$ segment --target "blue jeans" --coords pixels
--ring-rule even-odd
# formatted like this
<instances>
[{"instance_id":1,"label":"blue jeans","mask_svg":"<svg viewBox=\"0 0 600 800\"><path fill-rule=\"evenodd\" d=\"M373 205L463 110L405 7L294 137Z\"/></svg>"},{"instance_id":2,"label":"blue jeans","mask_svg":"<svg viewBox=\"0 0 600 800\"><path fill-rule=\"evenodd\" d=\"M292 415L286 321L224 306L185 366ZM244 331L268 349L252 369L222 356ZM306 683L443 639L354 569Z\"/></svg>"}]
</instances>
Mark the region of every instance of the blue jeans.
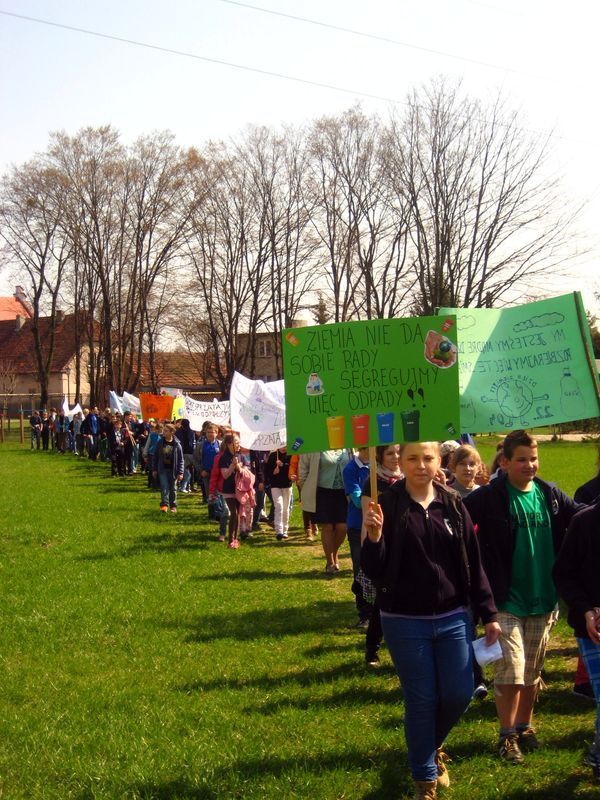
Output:
<instances>
[{"instance_id":1,"label":"blue jeans","mask_svg":"<svg viewBox=\"0 0 600 800\"><path fill-rule=\"evenodd\" d=\"M600 747L600 646L596 645L588 638L577 638L579 649L587 671L590 682L592 686L596 703L596 724L595 745Z\"/></svg>"},{"instance_id":2,"label":"blue jeans","mask_svg":"<svg viewBox=\"0 0 600 800\"><path fill-rule=\"evenodd\" d=\"M227 534L230 511L228 506L225 500L221 494L218 494L218 498L221 506L221 511L219 519L220 523L219 528L219 535L224 536Z\"/></svg>"},{"instance_id":3,"label":"blue jeans","mask_svg":"<svg viewBox=\"0 0 600 800\"><path fill-rule=\"evenodd\" d=\"M170 473L160 470L159 469L158 474L161 492L161 505L169 505L171 508L176 507L177 493L176 481L174 476Z\"/></svg>"},{"instance_id":4,"label":"blue jeans","mask_svg":"<svg viewBox=\"0 0 600 800\"><path fill-rule=\"evenodd\" d=\"M441 746L452 728L458 721L468 706L473 693L473 677L471 637L472 625L471 616L464 611L435 620L411 619L382 616L381 621L385 639L403 688L405 707L404 727L410 768L415 781L432 781L438 779L435 759L436 749Z\"/></svg>"}]
</instances>

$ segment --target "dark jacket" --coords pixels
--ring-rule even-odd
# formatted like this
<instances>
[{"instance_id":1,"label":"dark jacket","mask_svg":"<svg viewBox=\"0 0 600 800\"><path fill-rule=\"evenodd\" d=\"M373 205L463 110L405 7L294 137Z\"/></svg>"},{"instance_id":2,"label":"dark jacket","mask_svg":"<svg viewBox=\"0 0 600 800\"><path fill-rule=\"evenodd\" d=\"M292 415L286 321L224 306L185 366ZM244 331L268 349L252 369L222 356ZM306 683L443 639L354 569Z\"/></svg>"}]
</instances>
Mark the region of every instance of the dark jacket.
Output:
<instances>
[{"instance_id":1,"label":"dark jacket","mask_svg":"<svg viewBox=\"0 0 600 800\"><path fill-rule=\"evenodd\" d=\"M260 483L265 483L264 469L267 456L269 455L264 451L250 450L250 467L255 477L255 487Z\"/></svg>"},{"instance_id":2,"label":"dark jacket","mask_svg":"<svg viewBox=\"0 0 600 800\"><path fill-rule=\"evenodd\" d=\"M564 599L568 607L568 622L572 626L577 637L589 638L586 629L585 612L600 606L600 581L598 577L598 566L600 562L600 500L593 505L585 508L574 516L570 523L569 528L553 568L553 578L560 596Z\"/></svg>"},{"instance_id":3,"label":"dark jacket","mask_svg":"<svg viewBox=\"0 0 600 800\"><path fill-rule=\"evenodd\" d=\"M482 567L478 545L469 515L465 511L462 501L457 495L436 483L437 497L426 510L410 498L405 487L405 479L392 484L379 498L384 517L383 534L377 544L366 538L361 551L361 564L365 574L375 582L381 610L393 613L422 616L442 614L462 606L472 607L475 615L487 623L494 620L497 612L486 576Z\"/></svg>"},{"instance_id":4,"label":"dark jacket","mask_svg":"<svg viewBox=\"0 0 600 800\"><path fill-rule=\"evenodd\" d=\"M182 447L183 453L189 455L193 455L195 444L195 433L191 430L189 420L183 418L181 421L180 427L176 429L175 435L180 442Z\"/></svg>"},{"instance_id":5,"label":"dark jacket","mask_svg":"<svg viewBox=\"0 0 600 800\"><path fill-rule=\"evenodd\" d=\"M281 453L277 450L269 454L264 466L264 470L265 482L269 484L271 488L290 488L292 484L289 475L289 468L291 456L287 453ZM277 473L274 472L276 465L278 459L283 464Z\"/></svg>"},{"instance_id":6,"label":"dark jacket","mask_svg":"<svg viewBox=\"0 0 600 800\"><path fill-rule=\"evenodd\" d=\"M107 433L107 438L110 455L112 456L116 455L118 451L123 451L124 444L123 437L123 433L122 429L116 430L113 425Z\"/></svg>"},{"instance_id":7,"label":"dark jacket","mask_svg":"<svg viewBox=\"0 0 600 800\"><path fill-rule=\"evenodd\" d=\"M578 488L574 495L574 500L578 503L589 505L593 503L598 499L600 499L600 473L597 476Z\"/></svg>"},{"instance_id":8,"label":"dark jacket","mask_svg":"<svg viewBox=\"0 0 600 800\"><path fill-rule=\"evenodd\" d=\"M486 485L481 487L464 498L464 503L477 530L483 565L491 586L496 604L503 604L508 598L512 575L512 562L516 539L516 528L511 524L510 513L510 505L506 475L502 474ZM570 521L580 506L554 485L535 477L534 481L542 489L550 514L555 555L559 551Z\"/></svg>"},{"instance_id":9,"label":"dark jacket","mask_svg":"<svg viewBox=\"0 0 600 800\"><path fill-rule=\"evenodd\" d=\"M164 447L168 444L173 446L170 475L171 471L175 479L184 474L184 467L183 452L179 440L174 436L171 442L167 443L163 435L158 442L155 450L153 454L153 470L159 473L166 471L163 458L163 453Z\"/></svg>"}]
</instances>

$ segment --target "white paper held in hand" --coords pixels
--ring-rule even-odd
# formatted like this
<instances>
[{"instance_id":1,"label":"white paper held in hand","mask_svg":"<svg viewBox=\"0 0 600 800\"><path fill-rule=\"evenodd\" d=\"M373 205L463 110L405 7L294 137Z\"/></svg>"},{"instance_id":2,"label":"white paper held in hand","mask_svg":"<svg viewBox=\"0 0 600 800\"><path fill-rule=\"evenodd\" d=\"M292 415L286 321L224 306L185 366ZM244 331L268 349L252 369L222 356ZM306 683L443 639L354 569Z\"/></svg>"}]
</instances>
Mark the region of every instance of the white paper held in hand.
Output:
<instances>
[{"instance_id":1,"label":"white paper held in hand","mask_svg":"<svg viewBox=\"0 0 600 800\"><path fill-rule=\"evenodd\" d=\"M483 667L502 658L502 651L499 641L496 641L492 646L487 646L485 637L482 637L472 642L475 657L481 667Z\"/></svg>"}]
</instances>

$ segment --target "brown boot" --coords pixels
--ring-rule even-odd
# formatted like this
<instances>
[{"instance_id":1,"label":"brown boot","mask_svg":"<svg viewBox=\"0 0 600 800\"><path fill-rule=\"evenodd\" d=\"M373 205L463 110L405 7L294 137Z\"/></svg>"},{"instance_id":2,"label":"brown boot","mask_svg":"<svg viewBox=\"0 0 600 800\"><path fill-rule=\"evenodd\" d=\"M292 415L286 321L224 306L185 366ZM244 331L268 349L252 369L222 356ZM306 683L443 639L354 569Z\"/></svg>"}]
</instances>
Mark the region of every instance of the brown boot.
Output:
<instances>
[{"instance_id":1,"label":"brown boot","mask_svg":"<svg viewBox=\"0 0 600 800\"><path fill-rule=\"evenodd\" d=\"M451 761L448 755L439 748L436 751L435 761L438 772L437 785L440 787L446 787L450 785L450 781L448 771L445 762Z\"/></svg>"},{"instance_id":2,"label":"brown boot","mask_svg":"<svg viewBox=\"0 0 600 800\"><path fill-rule=\"evenodd\" d=\"M415 781L415 793L412 800L436 800L437 796L437 781Z\"/></svg>"}]
</instances>

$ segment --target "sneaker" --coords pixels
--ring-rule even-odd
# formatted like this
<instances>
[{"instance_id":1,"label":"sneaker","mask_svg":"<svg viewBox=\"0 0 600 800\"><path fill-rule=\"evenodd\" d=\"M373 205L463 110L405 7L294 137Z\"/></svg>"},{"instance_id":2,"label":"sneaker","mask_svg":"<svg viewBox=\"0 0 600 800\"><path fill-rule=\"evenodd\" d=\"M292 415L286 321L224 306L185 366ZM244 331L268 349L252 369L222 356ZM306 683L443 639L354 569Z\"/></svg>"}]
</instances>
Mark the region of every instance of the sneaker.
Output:
<instances>
[{"instance_id":1,"label":"sneaker","mask_svg":"<svg viewBox=\"0 0 600 800\"><path fill-rule=\"evenodd\" d=\"M593 771L596 781L600 781L600 753L596 753L591 747L584 756L583 761L584 765L591 767Z\"/></svg>"},{"instance_id":2,"label":"sneaker","mask_svg":"<svg viewBox=\"0 0 600 800\"><path fill-rule=\"evenodd\" d=\"M594 701L595 698L591 684L592 683L586 682L574 685L572 692L575 696L580 697Z\"/></svg>"},{"instance_id":3,"label":"sneaker","mask_svg":"<svg viewBox=\"0 0 600 800\"><path fill-rule=\"evenodd\" d=\"M276 536L277 541L280 541L284 539L284 534L282 533L277 533Z\"/></svg>"},{"instance_id":4,"label":"sneaker","mask_svg":"<svg viewBox=\"0 0 600 800\"><path fill-rule=\"evenodd\" d=\"M376 667L380 666L380 660L378 655L376 651L366 650L365 661L367 666Z\"/></svg>"},{"instance_id":5,"label":"sneaker","mask_svg":"<svg viewBox=\"0 0 600 800\"><path fill-rule=\"evenodd\" d=\"M164 505L161 505L160 507L160 511L166 513L168 510L168 506Z\"/></svg>"},{"instance_id":6,"label":"sneaker","mask_svg":"<svg viewBox=\"0 0 600 800\"><path fill-rule=\"evenodd\" d=\"M530 752L539 749L540 745L534 730L531 726L526 729L518 732L518 745L522 752Z\"/></svg>"},{"instance_id":7,"label":"sneaker","mask_svg":"<svg viewBox=\"0 0 600 800\"><path fill-rule=\"evenodd\" d=\"M448 755L439 748L436 750L435 761L438 773L437 782L438 786L445 787L450 785L449 773L445 762L450 762L451 760Z\"/></svg>"},{"instance_id":8,"label":"sneaker","mask_svg":"<svg viewBox=\"0 0 600 800\"><path fill-rule=\"evenodd\" d=\"M285 541L286 540L289 538L289 534L286 532L285 531L282 535L282 537Z\"/></svg>"},{"instance_id":9,"label":"sneaker","mask_svg":"<svg viewBox=\"0 0 600 800\"><path fill-rule=\"evenodd\" d=\"M499 755L508 763L515 764L519 764L523 763L524 759L523 755L519 747L517 734L516 733L512 735L499 738Z\"/></svg>"},{"instance_id":10,"label":"sneaker","mask_svg":"<svg viewBox=\"0 0 600 800\"><path fill-rule=\"evenodd\" d=\"M233 549L237 549L236 542L237 544L237 540L232 540L232 541L228 543L228 548Z\"/></svg>"},{"instance_id":11,"label":"sneaker","mask_svg":"<svg viewBox=\"0 0 600 800\"><path fill-rule=\"evenodd\" d=\"M311 529L306 529L305 533L307 541L314 541L314 536Z\"/></svg>"},{"instance_id":12,"label":"sneaker","mask_svg":"<svg viewBox=\"0 0 600 800\"><path fill-rule=\"evenodd\" d=\"M219 535L217 539L220 542L225 542L226 538L225 535Z\"/></svg>"},{"instance_id":13,"label":"sneaker","mask_svg":"<svg viewBox=\"0 0 600 800\"><path fill-rule=\"evenodd\" d=\"M355 627L359 629L365 630L368 628L369 624L369 619L367 618L368 619L363 619L359 620Z\"/></svg>"},{"instance_id":14,"label":"sneaker","mask_svg":"<svg viewBox=\"0 0 600 800\"><path fill-rule=\"evenodd\" d=\"M337 561L334 565L334 570L335 572L339 572L340 570L340 566L338 562Z\"/></svg>"},{"instance_id":15,"label":"sneaker","mask_svg":"<svg viewBox=\"0 0 600 800\"><path fill-rule=\"evenodd\" d=\"M326 565L325 570L326 574L332 575L336 574L336 572L335 565Z\"/></svg>"},{"instance_id":16,"label":"sneaker","mask_svg":"<svg viewBox=\"0 0 600 800\"><path fill-rule=\"evenodd\" d=\"M473 695L473 699L478 700L482 700L486 698L488 694L488 689L485 683L480 683L475 689Z\"/></svg>"},{"instance_id":17,"label":"sneaker","mask_svg":"<svg viewBox=\"0 0 600 800\"><path fill-rule=\"evenodd\" d=\"M174 514L175 513L177 513L177 508L174 506L173 505L170 509L170 512Z\"/></svg>"}]
</instances>

